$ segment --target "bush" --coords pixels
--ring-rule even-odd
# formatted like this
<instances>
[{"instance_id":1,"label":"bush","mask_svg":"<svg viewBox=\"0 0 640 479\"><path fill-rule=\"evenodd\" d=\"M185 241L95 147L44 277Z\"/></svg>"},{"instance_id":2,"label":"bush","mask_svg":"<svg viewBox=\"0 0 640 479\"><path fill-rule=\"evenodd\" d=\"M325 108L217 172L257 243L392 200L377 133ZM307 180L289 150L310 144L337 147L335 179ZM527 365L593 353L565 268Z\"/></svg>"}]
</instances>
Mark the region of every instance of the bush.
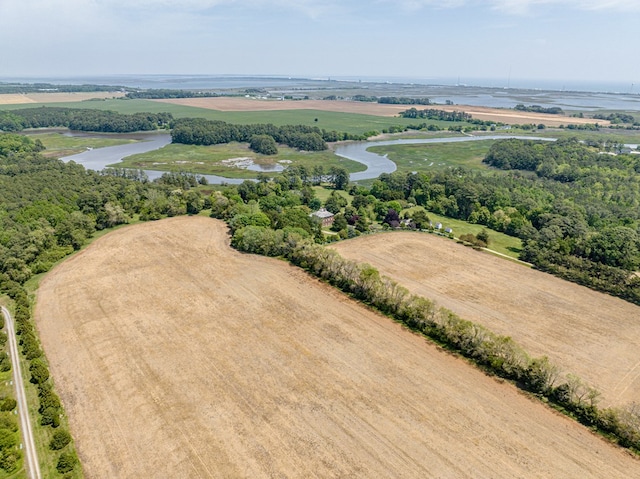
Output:
<instances>
[{"instance_id":1,"label":"bush","mask_svg":"<svg viewBox=\"0 0 640 479\"><path fill-rule=\"evenodd\" d=\"M29 368L31 375L30 381L35 384L41 384L45 382L49 377L49 371L47 367L40 358L33 359Z\"/></svg>"},{"instance_id":2,"label":"bush","mask_svg":"<svg viewBox=\"0 0 640 479\"><path fill-rule=\"evenodd\" d=\"M42 411L40 424L43 426L50 425L54 428L58 427L60 424L59 409L52 407L47 407Z\"/></svg>"},{"instance_id":3,"label":"bush","mask_svg":"<svg viewBox=\"0 0 640 479\"><path fill-rule=\"evenodd\" d=\"M0 453L0 468L8 472L12 471L16 468L17 462L19 458L17 451L13 452L9 450L5 450Z\"/></svg>"},{"instance_id":4,"label":"bush","mask_svg":"<svg viewBox=\"0 0 640 479\"><path fill-rule=\"evenodd\" d=\"M68 431L64 430L55 431L49 444L49 448L52 450L59 450L63 448L71 442L71 436Z\"/></svg>"},{"instance_id":5,"label":"bush","mask_svg":"<svg viewBox=\"0 0 640 479\"><path fill-rule=\"evenodd\" d=\"M0 411L11 411L16 408L17 403L15 399L11 398L3 398L0 402Z\"/></svg>"},{"instance_id":6,"label":"bush","mask_svg":"<svg viewBox=\"0 0 640 479\"><path fill-rule=\"evenodd\" d=\"M60 456L56 467L57 471L62 474L73 471L78 461L76 454L73 452L63 452Z\"/></svg>"},{"instance_id":7,"label":"bush","mask_svg":"<svg viewBox=\"0 0 640 479\"><path fill-rule=\"evenodd\" d=\"M18 430L18 425L17 421L16 416L9 412L0 412L0 429L6 429L15 432Z\"/></svg>"}]
</instances>

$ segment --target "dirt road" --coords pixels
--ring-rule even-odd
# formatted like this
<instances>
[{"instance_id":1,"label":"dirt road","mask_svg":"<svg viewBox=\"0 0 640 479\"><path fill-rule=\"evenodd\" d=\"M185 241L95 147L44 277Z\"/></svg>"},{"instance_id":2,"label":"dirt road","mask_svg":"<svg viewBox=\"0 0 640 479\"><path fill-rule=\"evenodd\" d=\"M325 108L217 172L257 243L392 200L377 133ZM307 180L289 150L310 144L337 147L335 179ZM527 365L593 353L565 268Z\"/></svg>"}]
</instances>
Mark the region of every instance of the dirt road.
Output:
<instances>
[{"instance_id":1,"label":"dirt road","mask_svg":"<svg viewBox=\"0 0 640 479\"><path fill-rule=\"evenodd\" d=\"M15 388L18 414L23 441L23 449L28 477L31 479L41 479L41 473L32 429L28 409L21 370L20 359L20 355L18 351L13 319L8 309L3 306L0 309L5 318L5 323L8 337L9 351L12 367L12 375Z\"/></svg>"},{"instance_id":2,"label":"dirt road","mask_svg":"<svg viewBox=\"0 0 640 479\"><path fill-rule=\"evenodd\" d=\"M640 477L640 462L571 421L440 350L385 317L375 314L283 261L239 253L229 248L225 224L205 217L181 217L124 228L108 234L49 273L39 288L36 321L57 389L63 400L87 478L426 478L570 478L591 479Z\"/></svg>"}]
</instances>

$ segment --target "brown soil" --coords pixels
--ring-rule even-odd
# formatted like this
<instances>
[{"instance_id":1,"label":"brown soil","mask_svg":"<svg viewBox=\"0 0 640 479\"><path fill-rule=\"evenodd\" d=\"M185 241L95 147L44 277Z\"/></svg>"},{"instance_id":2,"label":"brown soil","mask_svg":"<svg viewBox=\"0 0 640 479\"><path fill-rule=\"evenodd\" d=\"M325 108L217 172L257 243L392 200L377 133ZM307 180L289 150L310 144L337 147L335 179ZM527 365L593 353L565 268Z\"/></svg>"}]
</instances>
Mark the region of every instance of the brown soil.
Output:
<instances>
[{"instance_id":1,"label":"brown soil","mask_svg":"<svg viewBox=\"0 0 640 479\"><path fill-rule=\"evenodd\" d=\"M118 92L79 92L75 93L41 93L19 94L0 94L0 105L15 104L44 103L75 102L84 101L92 99L118 98L124 96L124 93Z\"/></svg>"},{"instance_id":2,"label":"brown soil","mask_svg":"<svg viewBox=\"0 0 640 479\"><path fill-rule=\"evenodd\" d=\"M362 237L335 245L335 249L347 258L369 263L413 292L436 301L439 305L452 310L464 318L485 326L494 332L511 337L533 356L546 355L566 373L575 374L602 392L602 406L621 405L637 400L640 395L640 307L538 271L465 247L447 239L424 233L396 232L390 234Z\"/></svg>"},{"instance_id":3,"label":"brown soil","mask_svg":"<svg viewBox=\"0 0 640 479\"><path fill-rule=\"evenodd\" d=\"M575 423L435 347L388 319L369 311L296 268L278 260L237 253L229 248L224 223L202 217L182 217L120 229L107 235L48 274L39 288L36 316L37 326L88 478L280 478L339 477L574 478L587 479L640 477L640 462Z\"/></svg>"},{"instance_id":4,"label":"brown soil","mask_svg":"<svg viewBox=\"0 0 640 479\"><path fill-rule=\"evenodd\" d=\"M318 100L267 100L251 99L240 97L215 97L213 98L199 98L154 100L156 101L194 107L225 111L268 111L291 110L314 110L362 114L393 117L411 107L407 105L392 105L367 102ZM524 112L512 110L471 106L448 106L439 105L435 106L415 106L419 109L431 108L449 111L464 111L481 120L501 122L509 124L516 124L543 123L548 126L556 126L570 124L594 123L593 119L576 118L554 115ZM598 120L600 124L607 124L610 122Z\"/></svg>"}]
</instances>

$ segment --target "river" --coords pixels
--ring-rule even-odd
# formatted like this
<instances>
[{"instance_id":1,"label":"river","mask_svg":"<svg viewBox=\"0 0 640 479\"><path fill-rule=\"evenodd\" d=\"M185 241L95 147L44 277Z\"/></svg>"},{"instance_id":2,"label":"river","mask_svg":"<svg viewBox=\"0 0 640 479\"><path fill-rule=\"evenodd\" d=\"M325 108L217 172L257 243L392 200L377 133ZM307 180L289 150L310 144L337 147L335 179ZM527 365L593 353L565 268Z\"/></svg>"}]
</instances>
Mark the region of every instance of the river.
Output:
<instances>
[{"instance_id":1,"label":"river","mask_svg":"<svg viewBox=\"0 0 640 479\"><path fill-rule=\"evenodd\" d=\"M449 143L503 139L507 138L552 141L556 139L548 138L507 135L492 135L490 136L471 136L449 137L422 139L403 139L380 141L355 142L338 145L335 150L336 155L364 164L368 168L364 171L350 174L350 181L356 181L376 178L383 173L393 173L396 169L396 164L385 156L367 151L370 147L409 144ZM73 161L93 170L100 171L119 162L124 158L132 155L152 151L163 147L171 143L171 136L167 134L142 134L137 136L140 142L89 150L82 153L61 158L65 161ZM214 175L198 175L205 177L210 184L241 184L245 179L230 178ZM154 170L144 170L150 180L156 179L166 172Z\"/></svg>"}]
</instances>

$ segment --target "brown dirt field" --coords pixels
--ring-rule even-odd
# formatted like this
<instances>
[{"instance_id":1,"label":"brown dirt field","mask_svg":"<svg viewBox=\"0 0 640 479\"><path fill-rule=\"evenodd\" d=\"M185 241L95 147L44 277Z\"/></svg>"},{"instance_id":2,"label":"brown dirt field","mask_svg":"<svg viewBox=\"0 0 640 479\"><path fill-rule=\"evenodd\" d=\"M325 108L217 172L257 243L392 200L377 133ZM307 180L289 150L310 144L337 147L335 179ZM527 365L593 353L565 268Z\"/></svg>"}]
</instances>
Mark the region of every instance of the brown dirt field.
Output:
<instances>
[{"instance_id":1,"label":"brown dirt field","mask_svg":"<svg viewBox=\"0 0 640 479\"><path fill-rule=\"evenodd\" d=\"M411 107L410 105L393 105L352 101L310 100L269 100L249 99L241 97L215 97L211 98L198 98L153 100L155 101L187 106L224 111L270 111L293 110L301 109L364 114L369 115L394 117ZM555 115L524 112L520 112L512 110L459 105L453 106L436 105L431 107L425 106L415 106L420 109L430 108L451 111L464 111L470 114L475 118L483 120L501 122L509 124L543 123L549 126L556 126L569 124L594 123L592 119L573 118ZM610 122L598 120L600 124L607 124Z\"/></svg>"},{"instance_id":2,"label":"brown dirt field","mask_svg":"<svg viewBox=\"0 0 640 479\"><path fill-rule=\"evenodd\" d=\"M575 374L602 392L601 406L622 405L638 400L640 391L640 307L538 271L465 247L450 240L426 233L396 232L387 234L362 237L334 245L335 249L346 258L369 263L413 292L436 301L440 305L456 312L463 318L480 324L499 334L510 336L533 356L547 356L566 373Z\"/></svg>"},{"instance_id":3,"label":"brown dirt field","mask_svg":"<svg viewBox=\"0 0 640 479\"><path fill-rule=\"evenodd\" d=\"M36 321L57 389L63 400L87 478L329 478L426 478L640 478L640 461L596 436L583 427L524 396L509 384L498 382L399 326L279 260L241 254L229 248L224 223L204 217L180 217L121 229L107 235L45 276L38 293Z\"/></svg>"},{"instance_id":4,"label":"brown dirt field","mask_svg":"<svg viewBox=\"0 0 640 479\"><path fill-rule=\"evenodd\" d=\"M41 93L19 94L0 94L0 105L22 104L35 103L49 103L72 102L78 102L92 99L117 98L124 96L124 94L120 92L78 92L76 93Z\"/></svg>"}]
</instances>

